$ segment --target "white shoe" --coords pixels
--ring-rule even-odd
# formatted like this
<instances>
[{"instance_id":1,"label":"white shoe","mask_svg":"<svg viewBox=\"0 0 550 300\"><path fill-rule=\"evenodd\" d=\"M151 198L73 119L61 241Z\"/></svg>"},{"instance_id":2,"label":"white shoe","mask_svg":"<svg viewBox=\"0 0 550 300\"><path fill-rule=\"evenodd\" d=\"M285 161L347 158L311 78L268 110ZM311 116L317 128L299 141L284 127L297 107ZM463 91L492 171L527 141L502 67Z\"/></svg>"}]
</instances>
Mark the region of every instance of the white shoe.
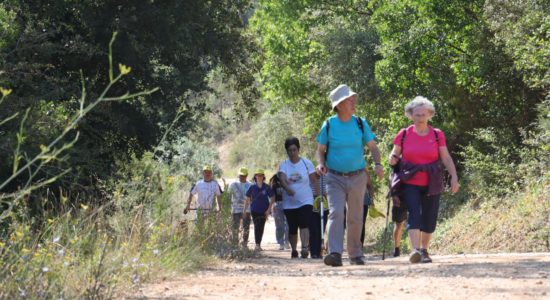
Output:
<instances>
[{"instance_id":1,"label":"white shoe","mask_svg":"<svg viewBox=\"0 0 550 300\"><path fill-rule=\"evenodd\" d=\"M420 262L422 256L421 255L420 251L419 251L416 249L415 249L410 253L409 258L410 263L415 264Z\"/></svg>"},{"instance_id":2,"label":"white shoe","mask_svg":"<svg viewBox=\"0 0 550 300\"><path fill-rule=\"evenodd\" d=\"M256 251L263 251L263 250L258 243L257 245L256 243L255 250Z\"/></svg>"},{"instance_id":3,"label":"white shoe","mask_svg":"<svg viewBox=\"0 0 550 300\"><path fill-rule=\"evenodd\" d=\"M281 244L279 247L279 250L284 250L285 249L284 245Z\"/></svg>"}]
</instances>

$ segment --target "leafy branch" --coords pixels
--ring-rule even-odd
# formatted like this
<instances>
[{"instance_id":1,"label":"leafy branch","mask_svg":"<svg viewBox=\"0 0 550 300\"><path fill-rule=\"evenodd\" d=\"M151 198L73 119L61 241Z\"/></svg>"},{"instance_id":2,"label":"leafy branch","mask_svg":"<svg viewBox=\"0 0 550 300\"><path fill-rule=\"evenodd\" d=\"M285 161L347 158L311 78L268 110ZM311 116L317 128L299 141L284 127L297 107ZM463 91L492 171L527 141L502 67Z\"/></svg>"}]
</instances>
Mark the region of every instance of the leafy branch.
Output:
<instances>
[{"instance_id":1,"label":"leafy branch","mask_svg":"<svg viewBox=\"0 0 550 300\"><path fill-rule=\"evenodd\" d=\"M63 131L47 145L40 145L40 153L33 157L26 160L26 164L20 167L20 161L24 158L20 152L21 146L25 142L24 126L28 116L30 109L26 110L21 122L19 131L17 134L17 144L14 154L13 168L11 176L5 180L0 185L0 192L9 184L26 171L28 174L28 179L24 186L15 192L10 193L0 194L0 204L4 203L8 205L8 209L4 210L0 216L0 221L9 215L15 202L32 191L42 187L51 183L69 172L70 168L59 173L38 181L33 180L42 168L53 161L59 160L62 154L71 148L77 141L79 137L79 133L77 131L74 139L69 142L62 143L69 133L73 132L77 126L83 119L90 112L103 102L114 101L123 101L142 96L150 95L158 90L158 88L151 89L134 93L126 93L122 95L113 97L106 97L107 93L121 78L131 72L131 67L119 64L119 73L114 77L112 53L112 46L118 33L114 32L109 44L109 82L100 95L90 103L86 104L86 88L83 75L81 70L82 94L79 101L80 105L79 110L70 119L68 125L64 127ZM0 88L2 95L0 99L0 104L2 104L6 97L11 93L10 89ZM16 113L0 121L0 126L17 117L20 113Z\"/></svg>"}]
</instances>

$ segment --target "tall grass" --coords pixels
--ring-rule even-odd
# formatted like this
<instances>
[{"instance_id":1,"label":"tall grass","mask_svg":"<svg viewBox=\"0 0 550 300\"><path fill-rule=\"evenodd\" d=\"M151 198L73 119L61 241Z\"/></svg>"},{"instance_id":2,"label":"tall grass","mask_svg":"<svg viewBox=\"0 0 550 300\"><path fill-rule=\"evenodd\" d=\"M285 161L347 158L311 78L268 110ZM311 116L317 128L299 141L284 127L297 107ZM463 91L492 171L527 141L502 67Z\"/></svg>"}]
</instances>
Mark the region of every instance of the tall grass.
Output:
<instances>
[{"instance_id":1,"label":"tall grass","mask_svg":"<svg viewBox=\"0 0 550 300\"><path fill-rule=\"evenodd\" d=\"M168 150L158 147L152 152L120 166L120 174L114 174L112 181L106 184L102 199L83 199L76 196L67 196L63 191L54 194L43 188L64 175L65 170L39 181L34 180L42 167L55 161L67 153L78 137L68 142L63 142L68 134L73 134L77 124L95 107L106 101L121 101L153 93L156 89L113 97L106 97L107 91L119 80L130 72L131 68L119 64L119 75L114 75L111 51L109 51L110 83L97 99L86 104L86 95L84 83L80 110L75 114L59 136L49 144L44 146L36 157L27 158L16 150L12 176L0 183L0 198L2 207L0 240L0 299L22 298L41 299L83 298L96 299L111 298L156 277L191 271L207 262L212 255L227 257L234 254L229 243L230 221L229 199L224 195L224 209L215 216L198 221L191 215L182 221L184 195L179 191L190 182L189 173L206 163L212 163L213 157L206 158L199 153L186 153L201 148L191 145L176 154L188 157L184 176L178 176L182 170L162 158ZM28 181L16 191L2 192L3 187L23 174L28 174ZM30 214L31 201L39 203L41 214ZM2 88L0 105L12 91ZM15 119L16 114L1 121L0 126ZM24 129L18 135L19 144L24 142ZM85 203L103 203L100 207ZM109 46L110 50L115 39L116 33ZM52 200L57 204L53 210ZM24 117L20 128L24 128Z\"/></svg>"}]
</instances>

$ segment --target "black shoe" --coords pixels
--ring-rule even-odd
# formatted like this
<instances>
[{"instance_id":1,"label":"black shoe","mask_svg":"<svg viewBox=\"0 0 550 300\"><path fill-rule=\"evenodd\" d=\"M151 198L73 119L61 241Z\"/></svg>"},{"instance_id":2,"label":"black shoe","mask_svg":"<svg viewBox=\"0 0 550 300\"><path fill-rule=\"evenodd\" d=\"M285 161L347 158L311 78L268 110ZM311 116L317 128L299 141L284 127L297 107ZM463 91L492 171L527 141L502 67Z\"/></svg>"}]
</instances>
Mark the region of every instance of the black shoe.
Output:
<instances>
[{"instance_id":1,"label":"black shoe","mask_svg":"<svg viewBox=\"0 0 550 300\"><path fill-rule=\"evenodd\" d=\"M298 251L296 250L292 250L291 254L291 258L298 258L299 256Z\"/></svg>"},{"instance_id":2,"label":"black shoe","mask_svg":"<svg viewBox=\"0 0 550 300\"><path fill-rule=\"evenodd\" d=\"M338 266L342 266L342 262L341 255L342 254L334 252L324 257L324 262L326 265L335 267Z\"/></svg>"},{"instance_id":3,"label":"black shoe","mask_svg":"<svg viewBox=\"0 0 550 300\"><path fill-rule=\"evenodd\" d=\"M301 250L301 258L308 258L309 252L308 250Z\"/></svg>"},{"instance_id":4,"label":"black shoe","mask_svg":"<svg viewBox=\"0 0 550 300\"><path fill-rule=\"evenodd\" d=\"M421 255L421 263L432 263L432 260L429 255L427 249L420 249Z\"/></svg>"},{"instance_id":5,"label":"black shoe","mask_svg":"<svg viewBox=\"0 0 550 300\"><path fill-rule=\"evenodd\" d=\"M353 265L365 265L365 263L362 257L356 257L354 258L350 258L350 264Z\"/></svg>"},{"instance_id":6,"label":"black shoe","mask_svg":"<svg viewBox=\"0 0 550 300\"><path fill-rule=\"evenodd\" d=\"M393 257L399 257L400 255L400 249L399 247L395 247Z\"/></svg>"},{"instance_id":7,"label":"black shoe","mask_svg":"<svg viewBox=\"0 0 550 300\"><path fill-rule=\"evenodd\" d=\"M311 257L313 259L321 259L322 257L320 255L316 254L312 254Z\"/></svg>"}]
</instances>

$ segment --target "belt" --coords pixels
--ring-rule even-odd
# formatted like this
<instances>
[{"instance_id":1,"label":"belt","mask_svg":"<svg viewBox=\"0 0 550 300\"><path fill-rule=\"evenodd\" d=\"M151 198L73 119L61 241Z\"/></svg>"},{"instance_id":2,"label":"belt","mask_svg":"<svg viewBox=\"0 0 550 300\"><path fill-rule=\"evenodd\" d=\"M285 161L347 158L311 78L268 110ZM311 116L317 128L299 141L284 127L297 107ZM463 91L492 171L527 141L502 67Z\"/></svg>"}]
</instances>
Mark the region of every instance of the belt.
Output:
<instances>
[{"instance_id":1,"label":"belt","mask_svg":"<svg viewBox=\"0 0 550 300\"><path fill-rule=\"evenodd\" d=\"M333 174L345 177L349 177L360 174L361 173L365 171L365 169L361 169L349 172L340 172L335 170L329 169L328 170L329 172Z\"/></svg>"}]
</instances>

